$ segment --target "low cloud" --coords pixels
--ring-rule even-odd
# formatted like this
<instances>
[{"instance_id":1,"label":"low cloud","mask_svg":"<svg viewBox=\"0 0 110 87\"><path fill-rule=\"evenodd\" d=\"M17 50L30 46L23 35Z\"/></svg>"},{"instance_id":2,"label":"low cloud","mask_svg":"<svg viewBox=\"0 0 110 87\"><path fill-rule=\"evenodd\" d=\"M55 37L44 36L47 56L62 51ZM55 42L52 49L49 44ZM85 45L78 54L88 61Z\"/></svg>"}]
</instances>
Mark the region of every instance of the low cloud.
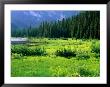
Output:
<instances>
[{"instance_id":1,"label":"low cloud","mask_svg":"<svg viewBox=\"0 0 110 87\"><path fill-rule=\"evenodd\" d=\"M30 14L36 17L40 17L38 18L42 17L39 13L32 11L30 11Z\"/></svg>"}]
</instances>

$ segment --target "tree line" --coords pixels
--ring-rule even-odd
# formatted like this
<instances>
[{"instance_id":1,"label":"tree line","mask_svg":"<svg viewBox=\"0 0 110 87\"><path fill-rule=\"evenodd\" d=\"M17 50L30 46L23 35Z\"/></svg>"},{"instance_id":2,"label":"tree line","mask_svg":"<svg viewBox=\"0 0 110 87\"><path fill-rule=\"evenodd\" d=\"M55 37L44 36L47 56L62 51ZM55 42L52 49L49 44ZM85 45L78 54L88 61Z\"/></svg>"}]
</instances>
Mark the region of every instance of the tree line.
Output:
<instances>
[{"instance_id":1,"label":"tree line","mask_svg":"<svg viewBox=\"0 0 110 87\"><path fill-rule=\"evenodd\" d=\"M31 25L28 29L12 29L11 33L12 37L39 37L54 38L62 38L60 37L69 38L84 39L100 39L100 12L98 11L81 11L78 15L69 17L70 18L63 18L61 21L59 20L53 22L52 20L52 22L44 21L38 26L40 27L34 27L34 29Z\"/></svg>"}]
</instances>

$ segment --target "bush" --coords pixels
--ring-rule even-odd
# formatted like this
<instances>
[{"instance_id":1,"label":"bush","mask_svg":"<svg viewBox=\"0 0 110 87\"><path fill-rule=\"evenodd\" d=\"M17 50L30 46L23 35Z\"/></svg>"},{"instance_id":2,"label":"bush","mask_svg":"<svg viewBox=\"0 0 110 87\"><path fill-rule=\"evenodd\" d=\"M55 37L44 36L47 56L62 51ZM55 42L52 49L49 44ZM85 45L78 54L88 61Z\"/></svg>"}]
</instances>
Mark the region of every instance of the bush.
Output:
<instances>
[{"instance_id":1,"label":"bush","mask_svg":"<svg viewBox=\"0 0 110 87\"><path fill-rule=\"evenodd\" d=\"M70 50L72 49L67 49L65 48L63 49L57 50L56 53L57 56L68 57L75 57L76 55L75 51Z\"/></svg>"},{"instance_id":2,"label":"bush","mask_svg":"<svg viewBox=\"0 0 110 87\"><path fill-rule=\"evenodd\" d=\"M29 54L29 48L25 46L13 46L11 50L12 53L23 54L21 55L27 56L25 55Z\"/></svg>"},{"instance_id":3,"label":"bush","mask_svg":"<svg viewBox=\"0 0 110 87\"><path fill-rule=\"evenodd\" d=\"M37 48L33 49L30 49L30 55L35 55L39 56L46 55L47 54L44 48Z\"/></svg>"},{"instance_id":4,"label":"bush","mask_svg":"<svg viewBox=\"0 0 110 87\"><path fill-rule=\"evenodd\" d=\"M17 59L21 59L23 57L22 54L20 54L14 53L13 55L12 53L12 58Z\"/></svg>"},{"instance_id":5,"label":"bush","mask_svg":"<svg viewBox=\"0 0 110 87\"><path fill-rule=\"evenodd\" d=\"M11 48L11 52L14 53L18 53L21 48L19 47L21 46L12 46Z\"/></svg>"},{"instance_id":6,"label":"bush","mask_svg":"<svg viewBox=\"0 0 110 87\"><path fill-rule=\"evenodd\" d=\"M85 76L88 77L92 75L92 72L90 70L82 68L79 69L80 76L85 77Z\"/></svg>"},{"instance_id":7,"label":"bush","mask_svg":"<svg viewBox=\"0 0 110 87\"><path fill-rule=\"evenodd\" d=\"M97 72L93 70L91 70L85 67L80 67L79 69L79 73L81 77L94 77L99 76L99 72Z\"/></svg>"},{"instance_id":8,"label":"bush","mask_svg":"<svg viewBox=\"0 0 110 87\"><path fill-rule=\"evenodd\" d=\"M100 54L99 53L95 53L94 56L95 58L99 58L100 56Z\"/></svg>"},{"instance_id":9,"label":"bush","mask_svg":"<svg viewBox=\"0 0 110 87\"><path fill-rule=\"evenodd\" d=\"M96 53L100 53L100 43L98 42L92 42L91 49L92 49L91 52Z\"/></svg>"},{"instance_id":10,"label":"bush","mask_svg":"<svg viewBox=\"0 0 110 87\"><path fill-rule=\"evenodd\" d=\"M64 40L68 40L68 38L60 37L60 39Z\"/></svg>"},{"instance_id":11,"label":"bush","mask_svg":"<svg viewBox=\"0 0 110 87\"><path fill-rule=\"evenodd\" d=\"M78 53L77 56L78 59L89 59L90 57L89 53L85 51L82 51Z\"/></svg>"},{"instance_id":12,"label":"bush","mask_svg":"<svg viewBox=\"0 0 110 87\"><path fill-rule=\"evenodd\" d=\"M31 49L33 48L29 48L26 46L14 46L16 47L12 47L11 52L13 53L22 54L23 56L27 56L38 55L36 56L46 55L46 52L44 48L35 48Z\"/></svg>"}]
</instances>

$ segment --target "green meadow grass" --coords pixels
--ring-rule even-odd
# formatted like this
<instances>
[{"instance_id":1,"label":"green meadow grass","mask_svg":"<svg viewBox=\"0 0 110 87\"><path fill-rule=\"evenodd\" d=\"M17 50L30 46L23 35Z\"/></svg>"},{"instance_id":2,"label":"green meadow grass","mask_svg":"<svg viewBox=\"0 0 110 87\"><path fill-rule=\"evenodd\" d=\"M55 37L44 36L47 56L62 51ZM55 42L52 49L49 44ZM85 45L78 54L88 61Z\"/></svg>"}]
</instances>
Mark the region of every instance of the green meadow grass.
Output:
<instances>
[{"instance_id":1,"label":"green meadow grass","mask_svg":"<svg viewBox=\"0 0 110 87\"><path fill-rule=\"evenodd\" d=\"M36 55L29 56L16 53L17 52L10 54L12 55L11 60L11 76L14 77L99 77L100 75L100 44L99 40L93 40L87 39L89 40L83 40L79 39L77 40L69 38L65 40L63 39L55 39L44 38L40 39L36 38L30 38L30 41L35 43L30 43L23 45L12 45L12 48L15 49L14 47L16 47L20 48L21 46L25 46L30 49L41 48L45 50L46 54L47 55L37 55L37 52ZM66 56L62 54L64 56L56 55L56 53L58 50L62 50L60 51L65 54L70 52L73 51L76 53L76 56L72 56L66 57ZM66 49L66 53L64 53L64 48Z\"/></svg>"}]
</instances>

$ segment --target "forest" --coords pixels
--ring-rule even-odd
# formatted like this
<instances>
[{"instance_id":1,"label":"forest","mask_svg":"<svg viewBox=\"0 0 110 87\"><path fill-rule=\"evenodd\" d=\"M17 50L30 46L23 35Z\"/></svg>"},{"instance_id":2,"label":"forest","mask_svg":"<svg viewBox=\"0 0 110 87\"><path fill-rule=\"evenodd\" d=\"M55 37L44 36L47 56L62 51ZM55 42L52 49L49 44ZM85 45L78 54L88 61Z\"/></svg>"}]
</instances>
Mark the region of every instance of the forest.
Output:
<instances>
[{"instance_id":1,"label":"forest","mask_svg":"<svg viewBox=\"0 0 110 87\"><path fill-rule=\"evenodd\" d=\"M69 18L64 19L64 17L62 21L57 20L59 21L51 22L45 21L41 23L39 27L35 27L33 28L30 24L30 28L26 29L12 29L12 37L39 37L54 38L58 38L62 37L67 38L85 39L90 39L88 38L95 39L100 39L100 12L98 11L85 11L80 12L77 16L73 16Z\"/></svg>"}]
</instances>

